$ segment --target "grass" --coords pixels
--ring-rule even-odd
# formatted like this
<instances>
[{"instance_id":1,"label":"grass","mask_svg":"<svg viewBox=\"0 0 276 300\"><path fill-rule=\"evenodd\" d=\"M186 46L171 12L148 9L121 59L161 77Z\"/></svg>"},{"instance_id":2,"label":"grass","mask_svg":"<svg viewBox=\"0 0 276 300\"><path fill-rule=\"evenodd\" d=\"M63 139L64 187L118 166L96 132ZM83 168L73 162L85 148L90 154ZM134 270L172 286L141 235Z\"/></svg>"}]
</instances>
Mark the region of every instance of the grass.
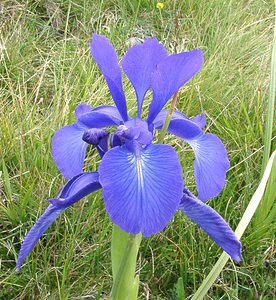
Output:
<instances>
[{"instance_id":1,"label":"grass","mask_svg":"<svg viewBox=\"0 0 276 300\"><path fill-rule=\"evenodd\" d=\"M15 270L15 261L22 241L26 233L47 205L44 200L56 194L64 182L55 166L51 156L51 137L57 128L74 121L74 109L79 102L86 102L93 106L112 103L107 87L89 53L89 44L92 32L106 35L114 45L121 58L135 38L141 40L149 36L156 36L171 53L197 48L204 49L205 63L201 72L181 90L177 108L190 116L198 114L203 108L208 118L207 130L219 136L226 145L231 163L231 167L227 175L227 184L220 196L208 202L235 228L260 180L262 160L270 67L270 56L273 36L274 14L273 2L260 0L252 1L165 1L165 8L159 12L154 1L121 1L46 0L4 1L0 3L0 127L1 142L0 150L0 299L62 299L102 299L110 292L111 282L110 242L112 227L105 211L100 192L78 203L64 213L46 233L29 257L18 274ZM217 261L221 251L206 235L179 212L163 232L142 241L139 259L140 280L140 299L177 299L177 288L182 277L185 299L194 293ZM256 226L251 225L243 238L243 262L239 265L230 261L205 299L273 299L276 292L275 281L275 224L273 220L256 233ZM191 151L184 142L167 135L166 141L176 148L182 163L187 186L193 190L194 186ZM125 89L131 113L135 114L135 95L129 83L125 82ZM92 150L85 168L95 170L100 161ZM275 150L275 138L271 146Z\"/></svg>"}]
</instances>

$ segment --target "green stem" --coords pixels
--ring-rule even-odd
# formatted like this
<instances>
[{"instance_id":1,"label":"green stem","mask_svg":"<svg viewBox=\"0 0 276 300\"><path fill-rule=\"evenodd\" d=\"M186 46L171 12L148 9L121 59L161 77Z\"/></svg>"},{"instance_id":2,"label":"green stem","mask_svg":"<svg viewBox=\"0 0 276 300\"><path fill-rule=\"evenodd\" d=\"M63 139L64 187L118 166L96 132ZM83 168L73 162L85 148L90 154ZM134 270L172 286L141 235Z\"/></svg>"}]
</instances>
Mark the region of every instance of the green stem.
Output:
<instances>
[{"instance_id":1,"label":"green stem","mask_svg":"<svg viewBox=\"0 0 276 300\"><path fill-rule=\"evenodd\" d=\"M175 108L178 97L178 90L173 96L173 98L167 115L161 131L159 135L157 143L159 144L163 143L163 141L165 137L173 112Z\"/></svg>"},{"instance_id":2,"label":"green stem","mask_svg":"<svg viewBox=\"0 0 276 300\"><path fill-rule=\"evenodd\" d=\"M113 226L112 241L112 265L113 279L114 281L111 293L112 297L112 300L136 300L137 298L139 282L139 277L133 278L135 277L135 273L137 256L141 240L141 234L135 235L127 233L123 231L115 225Z\"/></svg>"}]
</instances>

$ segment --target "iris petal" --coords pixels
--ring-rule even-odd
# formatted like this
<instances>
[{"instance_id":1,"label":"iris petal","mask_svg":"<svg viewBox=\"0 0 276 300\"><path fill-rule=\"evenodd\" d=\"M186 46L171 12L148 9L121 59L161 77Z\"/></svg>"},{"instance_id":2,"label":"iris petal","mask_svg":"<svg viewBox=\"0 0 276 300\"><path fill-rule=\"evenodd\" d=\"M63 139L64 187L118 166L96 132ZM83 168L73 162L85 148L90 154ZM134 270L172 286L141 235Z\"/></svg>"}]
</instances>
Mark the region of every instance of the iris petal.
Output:
<instances>
[{"instance_id":1,"label":"iris petal","mask_svg":"<svg viewBox=\"0 0 276 300\"><path fill-rule=\"evenodd\" d=\"M92 111L92 112L84 114L79 117L79 119L86 127L91 128L100 128L108 126L117 125L119 125L122 121L115 116L117 115L113 115L106 113L98 111Z\"/></svg>"},{"instance_id":2,"label":"iris petal","mask_svg":"<svg viewBox=\"0 0 276 300\"><path fill-rule=\"evenodd\" d=\"M115 50L106 37L97 34L93 34L92 41L90 45L91 54L96 62L101 71L104 76L109 88L110 92L115 103L124 121L128 119L126 103L125 97L122 84L122 74L118 62L118 58Z\"/></svg>"},{"instance_id":3,"label":"iris petal","mask_svg":"<svg viewBox=\"0 0 276 300\"><path fill-rule=\"evenodd\" d=\"M82 173L75 176L67 182L61 190L57 198L49 199L50 202L57 207L65 209L89 194L101 188L99 181L99 177L98 172L88 172L86 173Z\"/></svg>"},{"instance_id":4,"label":"iris petal","mask_svg":"<svg viewBox=\"0 0 276 300\"><path fill-rule=\"evenodd\" d=\"M130 80L135 90L137 98L138 104L138 117L140 116L144 97L147 91L151 85L151 74L161 60L165 59L168 55L166 51L163 46L159 43L157 39L153 38L146 40L143 44L134 46L130 48L122 60L122 67L129 80Z\"/></svg>"},{"instance_id":5,"label":"iris petal","mask_svg":"<svg viewBox=\"0 0 276 300\"><path fill-rule=\"evenodd\" d=\"M47 208L40 218L36 222L28 233L23 242L20 250L16 266L18 270L22 264L27 256L29 254L43 234L56 219L65 209L89 194L101 188L101 186L98 181L98 173L94 173L86 173L80 174L76 176L67 182L60 192L58 198L49 200L52 202Z\"/></svg>"},{"instance_id":6,"label":"iris petal","mask_svg":"<svg viewBox=\"0 0 276 300\"><path fill-rule=\"evenodd\" d=\"M85 103L82 103L78 105L75 110L75 114L78 118L79 117L84 114L90 112L94 110L89 106L89 105Z\"/></svg>"},{"instance_id":7,"label":"iris petal","mask_svg":"<svg viewBox=\"0 0 276 300\"><path fill-rule=\"evenodd\" d=\"M178 111L173 111L173 113L171 117L171 120L182 119L191 121L195 124L200 128L202 128L206 126L206 116L203 114L196 115L195 117L191 118L188 117L184 114ZM159 112L155 119L154 118L153 124L160 129L161 129L164 123L168 113L168 110L161 110L163 111Z\"/></svg>"},{"instance_id":8,"label":"iris petal","mask_svg":"<svg viewBox=\"0 0 276 300\"><path fill-rule=\"evenodd\" d=\"M120 114L120 113L116 107L112 106L104 105L105 106L101 106L94 108L93 109L94 112L97 112L108 115L113 119L119 124L119 122L123 122L123 120Z\"/></svg>"},{"instance_id":9,"label":"iris petal","mask_svg":"<svg viewBox=\"0 0 276 300\"><path fill-rule=\"evenodd\" d=\"M204 58L202 50L196 50L190 51L172 55L161 61L151 76L152 87L153 93L153 99L149 108L148 122L151 123L162 108L174 93L181 87L199 71L203 63Z\"/></svg>"},{"instance_id":10,"label":"iris petal","mask_svg":"<svg viewBox=\"0 0 276 300\"><path fill-rule=\"evenodd\" d=\"M196 124L201 128L202 128L206 126L206 117L204 113L200 114L195 116L196 117L191 118L191 122L192 121Z\"/></svg>"},{"instance_id":11,"label":"iris petal","mask_svg":"<svg viewBox=\"0 0 276 300\"><path fill-rule=\"evenodd\" d=\"M188 190L184 189L184 194L180 204L179 209L184 213L204 230L216 243L234 259L237 261L241 261L241 251L242 247L240 242L226 221L213 209L198 199L191 193Z\"/></svg>"},{"instance_id":12,"label":"iris petal","mask_svg":"<svg viewBox=\"0 0 276 300\"><path fill-rule=\"evenodd\" d=\"M180 137L189 143L193 149L195 153L194 171L198 193L198 198L201 200L207 200L218 195L224 187L226 180L226 172L230 165L225 147L221 141L217 136L210 134L204 134L198 125L191 120L188 120L183 117L183 119L172 118L167 131ZM164 123L165 115L159 114L154 121L157 129L161 129Z\"/></svg>"},{"instance_id":13,"label":"iris petal","mask_svg":"<svg viewBox=\"0 0 276 300\"><path fill-rule=\"evenodd\" d=\"M181 113L174 113L171 119L169 124L168 131L180 137L185 140L194 138L201 134L202 134L202 132L199 126L183 114L181 118L177 115ZM162 129L164 123L167 115L166 111L161 111L155 119L153 123L156 129Z\"/></svg>"},{"instance_id":14,"label":"iris petal","mask_svg":"<svg viewBox=\"0 0 276 300\"><path fill-rule=\"evenodd\" d=\"M52 155L55 162L58 168L62 174L65 178L71 178L77 174L81 173L83 164L85 157L87 145L82 139L83 134L88 128L84 126L79 121L77 123L63 127L56 132L53 137L52 142Z\"/></svg>"},{"instance_id":15,"label":"iris petal","mask_svg":"<svg viewBox=\"0 0 276 300\"><path fill-rule=\"evenodd\" d=\"M83 139L83 134L92 128L98 128L121 124L122 119L116 107L108 106L102 106L92 109L88 104L82 103L76 108L75 113L78 117L78 121L71 125L66 126L58 130L54 135L52 141L52 156L59 170L65 178L70 178L82 172L82 168L86 152L87 144ZM107 148L107 137L97 149L102 157Z\"/></svg>"},{"instance_id":16,"label":"iris petal","mask_svg":"<svg viewBox=\"0 0 276 300\"><path fill-rule=\"evenodd\" d=\"M136 152L129 151L125 146L117 147L113 148L106 153L100 165L99 170L100 182L103 188L103 196L106 208L113 223L117 225L123 230L133 234L141 232L145 236L149 236L158 232L164 228L174 215L182 197L183 186L182 173L181 167L176 153L171 146L165 145L155 145L151 144L145 148L136 148Z\"/></svg>"},{"instance_id":17,"label":"iris petal","mask_svg":"<svg viewBox=\"0 0 276 300\"><path fill-rule=\"evenodd\" d=\"M218 195L224 187L226 180L226 172L230 165L227 155L226 149L220 139L216 136L212 134L203 134L194 139L187 140L192 147L195 153L196 158L194 164L194 169L196 182L198 193L198 198L201 200L207 200Z\"/></svg>"},{"instance_id":18,"label":"iris petal","mask_svg":"<svg viewBox=\"0 0 276 300\"><path fill-rule=\"evenodd\" d=\"M29 253L30 253L42 235L63 211L63 209L57 207L51 204L50 204L45 211L42 216L38 219L34 225L28 233L23 242L21 247L16 265L18 271L20 267Z\"/></svg>"}]
</instances>

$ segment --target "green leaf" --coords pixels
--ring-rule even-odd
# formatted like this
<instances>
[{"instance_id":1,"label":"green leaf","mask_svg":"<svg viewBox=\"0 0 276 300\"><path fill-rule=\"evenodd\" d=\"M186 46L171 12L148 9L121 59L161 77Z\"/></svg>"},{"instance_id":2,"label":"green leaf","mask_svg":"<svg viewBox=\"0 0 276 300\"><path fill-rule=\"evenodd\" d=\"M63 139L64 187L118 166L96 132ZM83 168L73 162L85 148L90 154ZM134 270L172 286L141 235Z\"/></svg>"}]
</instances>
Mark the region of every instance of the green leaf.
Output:
<instances>
[{"instance_id":1,"label":"green leaf","mask_svg":"<svg viewBox=\"0 0 276 300\"><path fill-rule=\"evenodd\" d=\"M265 170L264 174L258 187L250 201L245 212L244 213L242 218L237 227L235 232L238 238L240 239L245 231L257 208L264 194L266 186L270 176L273 164L275 161L276 151L274 151L269 160ZM192 300L201 300L207 293L210 288L214 283L230 257L227 253L223 252L219 259L211 271L205 279L201 285L192 298Z\"/></svg>"}]
</instances>

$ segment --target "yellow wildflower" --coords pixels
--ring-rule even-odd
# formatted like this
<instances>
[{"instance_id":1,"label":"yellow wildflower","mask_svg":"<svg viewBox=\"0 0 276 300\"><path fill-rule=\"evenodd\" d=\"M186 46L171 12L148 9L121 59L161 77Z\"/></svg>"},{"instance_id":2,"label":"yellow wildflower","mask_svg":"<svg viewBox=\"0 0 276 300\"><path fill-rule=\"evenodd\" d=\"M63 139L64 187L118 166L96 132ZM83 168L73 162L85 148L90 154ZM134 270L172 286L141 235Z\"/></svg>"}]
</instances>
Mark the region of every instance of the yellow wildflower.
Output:
<instances>
[{"instance_id":1,"label":"yellow wildflower","mask_svg":"<svg viewBox=\"0 0 276 300\"><path fill-rule=\"evenodd\" d=\"M158 2L156 6L158 9L163 9L164 7L164 3L162 2Z\"/></svg>"}]
</instances>

